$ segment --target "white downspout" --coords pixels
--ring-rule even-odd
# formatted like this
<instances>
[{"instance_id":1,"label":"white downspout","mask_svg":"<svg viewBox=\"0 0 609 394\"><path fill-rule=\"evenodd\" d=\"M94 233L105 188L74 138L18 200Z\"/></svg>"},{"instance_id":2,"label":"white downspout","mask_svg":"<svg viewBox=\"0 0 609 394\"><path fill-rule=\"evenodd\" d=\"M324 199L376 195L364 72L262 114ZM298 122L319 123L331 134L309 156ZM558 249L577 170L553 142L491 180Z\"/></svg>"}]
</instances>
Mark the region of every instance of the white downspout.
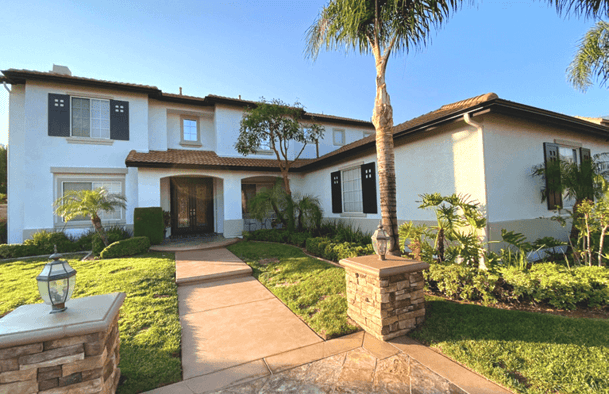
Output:
<instances>
[{"instance_id":1,"label":"white downspout","mask_svg":"<svg viewBox=\"0 0 609 394\"><path fill-rule=\"evenodd\" d=\"M6 89L9 94L11 93L11 91L8 87L6 82L4 81L3 80L3 85L5 89Z\"/></svg>"},{"instance_id":2,"label":"white downspout","mask_svg":"<svg viewBox=\"0 0 609 394\"><path fill-rule=\"evenodd\" d=\"M488 203L488 193L486 181L485 166L484 134L482 125L476 122L471 119L470 113L464 113L464 119L465 123L476 128L478 136L479 148L479 167L480 181L483 188L483 201L479 201L485 208L486 225L483 231L483 242L488 242L489 238L489 226ZM483 256L480 257L480 268L486 270L487 268Z\"/></svg>"}]
</instances>

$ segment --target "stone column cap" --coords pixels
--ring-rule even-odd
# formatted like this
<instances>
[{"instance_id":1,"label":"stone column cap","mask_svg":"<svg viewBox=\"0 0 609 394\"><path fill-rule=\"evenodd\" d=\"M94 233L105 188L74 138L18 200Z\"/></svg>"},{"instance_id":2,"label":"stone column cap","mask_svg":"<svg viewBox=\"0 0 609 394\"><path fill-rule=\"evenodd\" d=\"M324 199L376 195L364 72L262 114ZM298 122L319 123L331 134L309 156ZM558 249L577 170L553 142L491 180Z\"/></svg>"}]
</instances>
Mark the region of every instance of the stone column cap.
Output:
<instances>
[{"instance_id":1,"label":"stone column cap","mask_svg":"<svg viewBox=\"0 0 609 394\"><path fill-rule=\"evenodd\" d=\"M368 255L344 259L339 262L341 266L352 269L356 271L375 276L381 278L406 273L418 272L429 268L429 264L424 262L395 256L386 256L386 260L380 260L377 255Z\"/></svg>"},{"instance_id":2,"label":"stone column cap","mask_svg":"<svg viewBox=\"0 0 609 394\"><path fill-rule=\"evenodd\" d=\"M127 295L120 292L73 299L66 303L67 310L60 313L50 314L51 306L44 304L23 305L0 319L0 349L20 345L59 339L70 336L84 335L107 330L117 315Z\"/></svg>"}]
</instances>

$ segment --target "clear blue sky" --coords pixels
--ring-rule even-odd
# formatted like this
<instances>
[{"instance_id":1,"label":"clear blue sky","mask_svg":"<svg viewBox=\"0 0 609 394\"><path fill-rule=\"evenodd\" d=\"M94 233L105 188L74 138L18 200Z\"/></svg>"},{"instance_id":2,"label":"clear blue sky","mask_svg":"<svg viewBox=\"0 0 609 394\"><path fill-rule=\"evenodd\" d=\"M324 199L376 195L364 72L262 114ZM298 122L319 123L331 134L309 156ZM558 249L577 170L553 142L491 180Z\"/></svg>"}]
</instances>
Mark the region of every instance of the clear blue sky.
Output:
<instances>
[{"instance_id":1,"label":"clear blue sky","mask_svg":"<svg viewBox=\"0 0 609 394\"><path fill-rule=\"evenodd\" d=\"M199 1L43 1L4 2L0 15L0 70L11 68L49 71L54 63L68 66L74 75L116 81L154 85L166 92L177 93L181 85L184 94L198 96L213 94L252 100L278 98L288 102L300 101L308 111L370 120L375 94L373 57L324 51L314 63L304 57L305 33L324 4L325 0ZM488 0L458 11L445 27L434 33L432 43L420 52L396 55L389 61L387 82L397 124L452 102L492 91L502 98L571 115L594 116L609 115L607 106L608 90L594 86L584 94L573 89L566 80L565 71L575 51L577 42L594 22L573 17L566 19L558 16L554 9L541 2ZM0 143L7 143L8 93L0 87Z\"/></svg>"}]
</instances>

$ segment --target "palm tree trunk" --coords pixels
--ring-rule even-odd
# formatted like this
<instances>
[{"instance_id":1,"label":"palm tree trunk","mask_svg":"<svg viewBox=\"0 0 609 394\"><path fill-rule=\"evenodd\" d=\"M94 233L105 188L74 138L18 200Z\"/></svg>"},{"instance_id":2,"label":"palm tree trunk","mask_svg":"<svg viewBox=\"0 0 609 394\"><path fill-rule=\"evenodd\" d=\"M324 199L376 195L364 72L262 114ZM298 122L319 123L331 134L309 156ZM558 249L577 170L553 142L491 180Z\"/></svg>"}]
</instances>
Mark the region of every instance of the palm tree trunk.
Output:
<instances>
[{"instance_id":1,"label":"palm tree trunk","mask_svg":"<svg viewBox=\"0 0 609 394\"><path fill-rule=\"evenodd\" d=\"M385 78L386 60L376 58L376 65L377 74L376 83L376 92L375 105L372 118L372 122L376 130L376 146L378 165L378 173L379 179L382 221L383 226L390 238L388 248L388 253L399 256L400 254L396 202L396 186L395 163L394 146L392 128L393 130L393 113L386 87Z\"/></svg>"},{"instance_id":2,"label":"palm tree trunk","mask_svg":"<svg viewBox=\"0 0 609 394\"><path fill-rule=\"evenodd\" d=\"M96 216L97 217L92 217L91 220L95 229L104 243L105 247L109 245L109 242L102 225L101 224L101 220L100 218Z\"/></svg>"}]
</instances>

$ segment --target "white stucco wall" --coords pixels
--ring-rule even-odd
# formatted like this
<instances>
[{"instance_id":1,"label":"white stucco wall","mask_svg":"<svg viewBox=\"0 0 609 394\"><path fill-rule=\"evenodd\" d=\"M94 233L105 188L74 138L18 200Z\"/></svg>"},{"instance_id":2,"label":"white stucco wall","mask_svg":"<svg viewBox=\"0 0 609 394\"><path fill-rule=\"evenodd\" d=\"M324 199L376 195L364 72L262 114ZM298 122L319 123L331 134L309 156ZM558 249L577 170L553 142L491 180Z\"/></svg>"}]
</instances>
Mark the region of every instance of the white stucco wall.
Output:
<instances>
[{"instance_id":1,"label":"white stucco wall","mask_svg":"<svg viewBox=\"0 0 609 394\"><path fill-rule=\"evenodd\" d=\"M12 151L9 163L11 174L10 184L13 201L20 200L17 206L11 208L10 220L11 226L8 237L9 243L22 242L24 234L36 229L52 229L54 225L53 202L58 196L51 167L66 168L65 174L71 174L70 168L125 168L124 160L131 149L146 152L148 148L148 99L146 95L105 90L40 82L29 82L24 85L15 85L11 97L15 103L23 102L23 111L16 106L11 112L11 121L16 123L11 128L9 143ZM63 137L48 137L48 93L68 94L72 96L112 98L129 102L130 141L113 140L111 145L97 144L69 143L74 139ZM126 188L127 197L131 196L126 212L132 211L135 206L134 189ZM20 131L19 119L23 119L23 126Z\"/></svg>"}]
</instances>

